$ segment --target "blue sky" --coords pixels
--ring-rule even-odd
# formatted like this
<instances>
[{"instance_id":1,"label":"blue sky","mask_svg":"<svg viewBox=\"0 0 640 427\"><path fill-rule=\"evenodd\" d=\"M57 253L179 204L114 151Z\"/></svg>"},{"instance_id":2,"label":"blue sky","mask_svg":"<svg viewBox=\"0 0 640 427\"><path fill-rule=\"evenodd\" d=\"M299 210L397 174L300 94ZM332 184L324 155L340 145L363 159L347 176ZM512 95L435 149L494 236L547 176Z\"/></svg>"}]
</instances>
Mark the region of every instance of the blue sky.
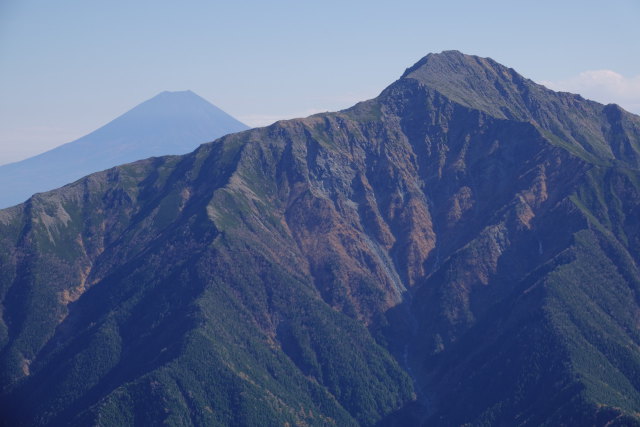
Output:
<instances>
[{"instance_id":1,"label":"blue sky","mask_svg":"<svg viewBox=\"0 0 640 427\"><path fill-rule=\"evenodd\" d=\"M249 125L262 125L280 119L345 108L358 101L373 97L427 53L451 49L490 57L549 87L577 92L601 102L616 102L635 113L640 113L640 4L639 0L579 1L399 1L198 1L111 1L107 2L23 0L1 0L0 11L0 164L17 161L80 137L163 90L192 90Z\"/></svg>"}]
</instances>

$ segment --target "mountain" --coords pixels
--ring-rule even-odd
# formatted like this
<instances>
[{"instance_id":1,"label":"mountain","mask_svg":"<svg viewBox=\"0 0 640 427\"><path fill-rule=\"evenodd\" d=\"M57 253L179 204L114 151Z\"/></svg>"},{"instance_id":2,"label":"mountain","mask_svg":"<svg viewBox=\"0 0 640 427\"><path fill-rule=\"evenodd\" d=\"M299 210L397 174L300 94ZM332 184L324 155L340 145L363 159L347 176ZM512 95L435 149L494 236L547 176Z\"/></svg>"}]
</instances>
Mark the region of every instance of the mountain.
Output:
<instances>
[{"instance_id":1,"label":"mountain","mask_svg":"<svg viewBox=\"0 0 640 427\"><path fill-rule=\"evenodd\" d=\"M0 212L0 394L6 425L398 425L640 425L640 118L614 105L604 106L572 94L552 92L491 60L450 51L426 56L375 98L340 112L321 114L226 136L183 156L152 158L103 171Z\"/></svg>"},{"instance_id":2,"label":"mountain","mask_svg":"<svg viewBox=\"0 0 640 427\"><path fill-rule=\"evenodd\" d=\"M195 149L199 144L211 141L226 134L246 130L246 126L191 91L163 92L144 102L97 130L79 139L23 161L0 166L0 182L7 183L0 193L0 208L8 207L24 201L33 194L53 189L74 181L88 174L147 157L174 154L185 154Z\"/></svg>"}]
</instances>

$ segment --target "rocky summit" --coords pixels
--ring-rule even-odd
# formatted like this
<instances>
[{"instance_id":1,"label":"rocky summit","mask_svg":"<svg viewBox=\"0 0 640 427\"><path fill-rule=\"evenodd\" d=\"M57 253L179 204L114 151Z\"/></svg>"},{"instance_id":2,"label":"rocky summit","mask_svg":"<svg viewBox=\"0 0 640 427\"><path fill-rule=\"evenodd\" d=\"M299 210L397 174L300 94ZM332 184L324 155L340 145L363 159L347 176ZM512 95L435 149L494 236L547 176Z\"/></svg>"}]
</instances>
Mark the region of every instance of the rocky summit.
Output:
<instances>
[{"instance_id":1,"label":"rocky summit","mask_svg":"<svg viewBox=\"0 0 640 427\"><path fill-rule=\"evenodd\" d=\"M375 98L340 112L321 114L226 136L185 155L154 158L112 168L0 212L0 378L1 413L6 425L156 425L445 425L640 425L640 118L614 105L605 106L568 93L556 93L491 60L451 51L427 55Z\"/></svg>"}]
</instances>

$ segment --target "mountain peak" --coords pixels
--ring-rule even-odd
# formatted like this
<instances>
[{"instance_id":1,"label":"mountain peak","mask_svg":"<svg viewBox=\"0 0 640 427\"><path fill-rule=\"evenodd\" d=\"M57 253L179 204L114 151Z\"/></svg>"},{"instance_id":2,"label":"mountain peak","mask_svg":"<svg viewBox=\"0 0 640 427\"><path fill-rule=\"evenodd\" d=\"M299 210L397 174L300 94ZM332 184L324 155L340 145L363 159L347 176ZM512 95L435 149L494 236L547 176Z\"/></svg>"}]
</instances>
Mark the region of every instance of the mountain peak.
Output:
<instances>
[{"instance_id":1,"label":"mountain peak","mask_svg":"<svg viewBox=\"0 0 640 427\"><path fill-rule=\"evenodd\" d=\"M226 134L248 129L248 127L192 91L186 90L172 92L164 91L141 103L100 128L81 138L20 162L0 167L0 181L15 183L0 193L0 207L6 207L24 200L33 193L49 190L76 180L87 174L148 157L172 154L183 154L193 150L200 144L213 140Z\"/></svg>"},{"instance_id":2,"label":"mountain peak","mask_svg":"<svg viewBox=\"0 0 640 427\"><path fill-rule=\"evenodd\" d=\"M625 162L632 167L637 167L640 161L635 148L620 150L610 147L602 136L602 126L611 126L624 118L631 120L630 115L618 107L605 106L594 101L586 100L579 95L563 92L555 92L522 76L514 70L488 58L464 54L458 51L443 51L445 52L428 54L407 70L396 84L414 91L414 90L436 92L458 105L478 111L502 120L512 120L531 123L545 134L553 134L558 138L576 148L584 159L594 160L593 154L598 158L618 159ZM610 122L593 125L604 115Z\"/></svg>"},{"instance_id":3,"label":"mountain peak","mask_svg":"<svg viewBox=\"0 0 640 427\"><path fill-rule=\"evenodd\" d=\"M404 72L400 81L412 80L427 88L438 92L454 102L466 107L478 110L500 119L505 119L540 123L538 124L555 122L556 111L563 110L565 106L583 102L583 98L575 94L555 92L522 76L513 69L505 66L492 59L462 53L458 51L446 51L439 53L430 53ZM584 106L593 110L601 110L603 105L588 100ZM567 135L571 138L571 132Z\"/></svg>"},{"instance_id":4,"label":"mountain peak","mask_svg":"<svg viewBox=\"0 0 640 427\"><path fill-rule=\"evenodd\" d=\"M170 91L166 90L159 93L159 95L165 95L163 94L172 95L195 95L197 96L194 92L188 89L187 90L177 91Z\"/></svg>"},{"instance_id":5,"label":"mountain peak","mask_svg":"<svg viewBox=\"0 0 640 427\"><path fill-rule=\"evenodd\" d=\"M456 50L449 50L438 53L430 53L428 54L406 70L402 77L411 77L415 78L427 74L441 74L446 75L452 72L459 73L462 71L470 71L479 66L501 67L505 68L490 58L484 58L473 55L468 55Z\"/></svg>"},{"instance_id":6,"label":"mountain peak","mask_svg":"<svg viewBox=\"0 0 640 427\"><path fill-rule=\"evenodd\" d=\"M171 99L192 99L205 100L197 94L191 90L183 90L181 91L163 91L159 93L155 96L149 99L164 99L162 100Z\"/></svg>"},{"instance_id":7,"label":"mountain peak","mask_svg":"<svg viewBox=\"0 0 640 427\"><path fill-rule=\"evenodd\" d=\"M513 70L502 65L490 58L486 58L464 54L458 51L451 50L438 53L431 53L406 70L400 79L413 79L428 87L437 91L454 101L468 107L478 109L500 118L528 120L530 115L522 101L522 94L535 87L544 88L523 77Z\"/></svg>"},{"instance_id":8,"label":"mountain peak","mask_svg":"<svg viewBox=\"0 0 640 427\"><path fill-rule=\"evenodd\" d=\"M159 115L168 115L171 119L184 115L192 115L194 112L200 114L214 114L219 115L226 114L203 98L190 90L182 91L164 91L145 101L135 107L120 117L125 117L131 114L139 113L150 114L155 117Z\"/></svg>"}]
</instances>

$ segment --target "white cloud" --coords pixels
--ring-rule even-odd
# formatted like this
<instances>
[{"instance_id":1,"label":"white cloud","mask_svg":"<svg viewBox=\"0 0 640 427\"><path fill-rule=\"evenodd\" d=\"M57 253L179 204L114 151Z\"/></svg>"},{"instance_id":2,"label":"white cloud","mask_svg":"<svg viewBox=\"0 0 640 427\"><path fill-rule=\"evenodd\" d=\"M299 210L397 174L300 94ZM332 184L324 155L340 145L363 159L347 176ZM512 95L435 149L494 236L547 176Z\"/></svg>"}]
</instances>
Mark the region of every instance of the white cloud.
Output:
<instances>
[{"instance_id":1,"label":"white cloud","mask_svg":"<svg viewBox=\"0 0 640 427\"><path fill-rule=\"evenodd\" d=\"M564 80L554 81L544 81L541 83L553 90L570 92L579 94L586 98L594 100L605 104L612 103L618 104L627 110L640 115L640 75L629 77L624 76L612 70L589 70Z\"/></svg>"}]
</instances>

